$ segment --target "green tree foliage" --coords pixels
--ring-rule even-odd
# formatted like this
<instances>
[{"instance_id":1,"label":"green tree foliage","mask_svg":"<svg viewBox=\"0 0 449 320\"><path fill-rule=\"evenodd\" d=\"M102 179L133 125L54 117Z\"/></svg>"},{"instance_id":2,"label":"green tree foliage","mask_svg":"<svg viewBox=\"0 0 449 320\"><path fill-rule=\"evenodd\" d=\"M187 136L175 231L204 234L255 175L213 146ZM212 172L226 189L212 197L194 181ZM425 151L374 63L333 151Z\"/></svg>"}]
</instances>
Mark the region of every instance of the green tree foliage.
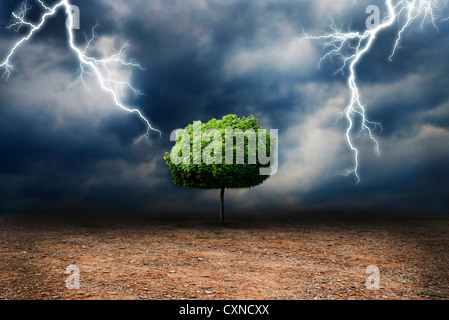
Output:
<instances>
[{"instance_id":1,"label":"green tree foliage","mask_svg":"<svg viewBox=\"0 0 449 320\"><path fill-rule=\"evenodd\" d=\"M265 143L259 141L259 130L265 130L258 125L258 120L254 116L239 118L235 115L228 115L219 120L213 119L206 123L201 123L201 132L202 138L194 134L195 123L188 125L185 130L189 133L188 139L188 148L181 148L182 145L187 146L186 141L182 140L188 137L180 135L171 153L166 153L164 158L171 171L173 181L176 185L187 188L197 188L206 190L228 188L251 188L259 185L269 178L269 175L260 175L260 168L269 168L272 163L271 151L274 146L274 140L267 132ZM217 129L221 134L221 140L217 146L222 146L221 155L219 163L207 163L203 155L208 153L208 149L216 140L214 136L209 138L205 133L211 129ZM232 164L226 161L226 151L227 147L226 140L226 135L229 130L233 132L232 140L228 140L228 144L232 141ZM244 142L244 164L237 164L238 142ZM178 157L182 158L182 163L176 163L172 161L172 155L177 152ZM256 141L252 144L253 148L249 144L251 130L254 134ZM201 151L194 147L195 139L200 139ZM219 150L215 149L210 151L210 157L213 158ZM263 164L258 158L266 159ZM203 157L199 163L198 155Z\"/></svg>"},{"instance_id":2,"label":"green tree foliage","mask_svg":"<svg viewBox=\"0 0 449 320\"><path fill-rule=\"evenodd\" d=\"M266 130L259 126L257 119L253 116L240 118L232 114L223 117L221 120L213 119L206 123L196 122L177 132L177 141L170 153L166 153L164 157L170 170L173 181L178 186L188 188L196 188L206 190L221 189L221 196L220 217L223 222L223 205L224 189L230 189L251 188L259 185L270 177L270 168L273 164L272 150L275 150L275 139Z\"/></svg>"}]
</instances>

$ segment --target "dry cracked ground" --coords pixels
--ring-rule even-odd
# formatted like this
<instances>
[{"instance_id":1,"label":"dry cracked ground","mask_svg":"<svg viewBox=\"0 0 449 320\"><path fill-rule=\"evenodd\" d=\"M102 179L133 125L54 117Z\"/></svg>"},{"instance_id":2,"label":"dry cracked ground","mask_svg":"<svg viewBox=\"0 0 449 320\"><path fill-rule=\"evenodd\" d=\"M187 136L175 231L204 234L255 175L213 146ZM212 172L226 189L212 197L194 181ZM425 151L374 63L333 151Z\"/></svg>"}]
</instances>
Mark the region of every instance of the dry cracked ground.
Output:
<instances>
[{"instance_id":1,"label":"dry cracked ground","mask_svg":"<svg viewBox=\"0 0 449 320\"><path fill-rule=\"evenodd\" d=\"M335 219L233 220L223 225L207 220L180 220L164 221L141 217L128 218L124 217L4 217L0 218L0 299L76 299L169 299L181 300L288 299L449 299L449 219ZM379 268L379 287L376 291L367 289L367 280L371 274L366 272L370 264ZM67 285L77 285L71 280L77 275L64 273L70 264L79 269L79 289L68 289Z\"/></svg>"}]
</instances>

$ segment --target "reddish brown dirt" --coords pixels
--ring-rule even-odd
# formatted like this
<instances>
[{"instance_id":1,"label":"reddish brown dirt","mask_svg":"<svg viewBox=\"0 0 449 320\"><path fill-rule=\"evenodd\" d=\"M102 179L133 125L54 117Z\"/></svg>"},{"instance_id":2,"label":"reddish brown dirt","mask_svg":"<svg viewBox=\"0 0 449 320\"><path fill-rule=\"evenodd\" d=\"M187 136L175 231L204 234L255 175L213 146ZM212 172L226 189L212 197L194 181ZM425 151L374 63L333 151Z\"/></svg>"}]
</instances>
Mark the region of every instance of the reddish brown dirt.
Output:
<instances>
[{"instance_id":1,"label":"reddish brown dirt","mask_svg":"<svg viewBox=\"0 0 449 320\"><path fill-rule=\"evenodd\" d=\"M449 295L449 219L397 219L361 220L311 219L256 221L231 221L223 226L210 221L154 221L148 218L108 218L0 217L0 299L247 299L447 299ZM64 281L69 275L63 273L68 265L76 265L80 271L80 290L68 290ZM367 290L367 265L376 265L380 271L380 289Z\"/></svg>"}]
</instances>

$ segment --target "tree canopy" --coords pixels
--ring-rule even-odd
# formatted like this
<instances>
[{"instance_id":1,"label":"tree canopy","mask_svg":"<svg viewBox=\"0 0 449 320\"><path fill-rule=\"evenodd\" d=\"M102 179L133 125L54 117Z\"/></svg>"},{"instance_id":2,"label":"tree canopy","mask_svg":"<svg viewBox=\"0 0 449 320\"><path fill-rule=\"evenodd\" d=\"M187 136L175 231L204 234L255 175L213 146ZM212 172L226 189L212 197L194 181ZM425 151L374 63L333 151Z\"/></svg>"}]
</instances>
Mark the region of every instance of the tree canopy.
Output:
<instances>
[{"instance_id":1,"label":"tree canopy","mask_svg":"<svg viewBox=\"0 0 449 320\"><path fill-rule=\"evenodd\" d=\"M164 158L170 169L173 181L176 185L187 188L197 188L206 190L213 189L240 188L250 188L259 185L270 177L270 167L273 163L272 151L275 147L275 139L259 125L257 119L253 116L238 118L235 114L225 116L220 120L212 119L206 123L196 122L189 124L184 130L178 130L176 134L177 140L175 145L170 153L166 153Z\"/></svg>"}]
</instances>

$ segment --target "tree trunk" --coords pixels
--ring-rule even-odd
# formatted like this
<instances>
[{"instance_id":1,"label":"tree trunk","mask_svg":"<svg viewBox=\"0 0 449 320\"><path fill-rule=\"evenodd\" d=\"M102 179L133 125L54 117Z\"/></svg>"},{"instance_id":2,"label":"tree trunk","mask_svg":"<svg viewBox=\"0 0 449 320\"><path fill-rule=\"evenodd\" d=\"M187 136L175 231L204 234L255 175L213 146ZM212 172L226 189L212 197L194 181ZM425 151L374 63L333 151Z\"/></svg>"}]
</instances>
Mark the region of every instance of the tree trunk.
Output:
<instances>
[{"instance_id":1,"label":"tree trunk","mask_svg":"<svg viewBox=\"0 0 449 320\"><path fill-rule=\"evenodd\" d=\"M221 188L220 199L220 222L223 223L224 221L224 198L225 188Z\"/></svg>"}]
</instances>

